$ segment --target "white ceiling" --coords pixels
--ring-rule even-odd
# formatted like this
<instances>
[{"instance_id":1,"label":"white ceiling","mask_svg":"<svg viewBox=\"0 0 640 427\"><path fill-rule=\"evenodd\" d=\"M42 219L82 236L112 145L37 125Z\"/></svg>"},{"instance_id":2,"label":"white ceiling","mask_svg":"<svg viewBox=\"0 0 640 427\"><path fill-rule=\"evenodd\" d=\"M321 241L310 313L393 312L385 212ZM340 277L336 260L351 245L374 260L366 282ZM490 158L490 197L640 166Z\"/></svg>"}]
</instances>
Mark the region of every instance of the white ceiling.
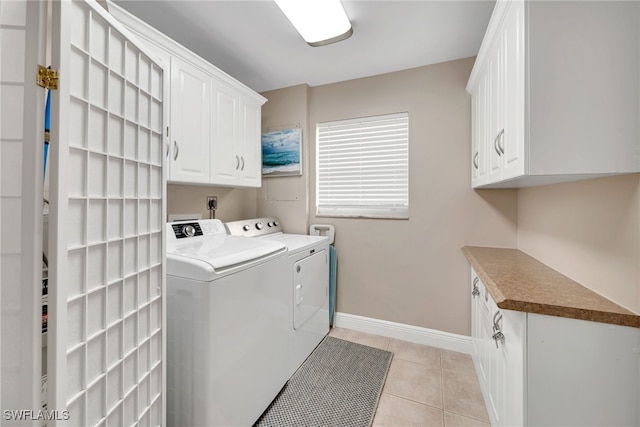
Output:
<instances>
[{"instance_id":1,"label":"white ceiling","mask_svg":"<svg viewBox=\"0 0 640 427\"><path fill-rule=\"evenodd\" d=\"M473 56L477 54L496 0L415 0L411 1L343 0L344 7L352 23L354 33L349 39L335 44L319 47L311 47L306 44L275 4L269 0L184 1L152 0L116 0L115 2L253 89L259 92L305 83L314 86L395 71Z\"/></svg>"}]
</instances>

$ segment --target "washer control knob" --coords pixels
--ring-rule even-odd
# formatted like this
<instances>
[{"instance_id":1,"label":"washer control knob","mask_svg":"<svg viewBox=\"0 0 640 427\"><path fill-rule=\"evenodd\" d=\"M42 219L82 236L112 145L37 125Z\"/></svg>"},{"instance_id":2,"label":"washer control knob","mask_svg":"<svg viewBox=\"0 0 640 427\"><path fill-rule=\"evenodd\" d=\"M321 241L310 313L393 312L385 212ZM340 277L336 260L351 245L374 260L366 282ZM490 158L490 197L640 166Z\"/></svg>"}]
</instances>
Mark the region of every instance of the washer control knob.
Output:
<instances>
[{"instance_id":1,"label":"washer control knob","mask_svg":"<svg viewBox=\"0 0 640 427\"><path fill-rule=\"evenodd\" d=\"M277 220L273 222L273 226L278 226L279 224L279 223Z\"/></svg>"},{"instance_id":2,"label":"washer control knob","mask_svg":"<svg viewBox=\"0 0 640 427\"><path fill-rule=\"evenodd\" d=\"M242 227L244 231L248 231L250 230L250 226L249 225L245 225Z\"/></svg>"},{"instance_id":3,"label":"washer control knob","mask_svg":"<svg viewBox=\"0 0 640 427\"><path fill-rule=\"evenodd\" d=\"M262 230L264 226L263 225L263 224L259 222L258 223L257 222L255 226L258 230Z\"/></svg>"},{"instance_id":4,"label":"washer control knob","mask_svg":"<svg viewBox=\"0 0 640 427\"><path fill-rule=\"evenodd\" d=\"M273 227L273 222L268 222L267 226L268 224L268 227Z\"/></svg>"},{"instance_id":5,"label":"washer control knob","mask_svg":"<svg viewBox=\"0 0 640 427\"><path fill-rule=\"evenodd\" d=\"M186 236L188 237L192 237L195 235L196 231L195 227L191 225L185 225L182 229L182 233Z\"/></svg>"}]
</instances>

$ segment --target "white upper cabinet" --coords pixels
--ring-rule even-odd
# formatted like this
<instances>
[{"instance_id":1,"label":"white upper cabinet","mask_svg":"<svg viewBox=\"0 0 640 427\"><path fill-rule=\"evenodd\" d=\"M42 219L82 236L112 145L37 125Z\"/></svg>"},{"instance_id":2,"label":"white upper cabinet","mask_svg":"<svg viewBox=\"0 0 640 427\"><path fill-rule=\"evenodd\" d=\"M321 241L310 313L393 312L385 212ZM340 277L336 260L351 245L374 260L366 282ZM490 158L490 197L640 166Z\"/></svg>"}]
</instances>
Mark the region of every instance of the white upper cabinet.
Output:
<instances>
[{"instance_id":1,"label":"white upper cabinet","mask_svg":"<svg viewBox=\"0 0 640 427\"><path fill-rule=\"evenodd\" d=\"M488 162L487 157L489 153L486 149L487 135L489 131L489 102L487 90L488 82L488 75L484 74L480 79L476 95L472 97L472 124L473 128L472 141L472 182L474 187L486 184L488 179Z\"/></svg>"},{"instance_id":2,"label":"white upper cabinet","mask_svg":"<svg viewBox=\"0 0 640 427\"><path fill-rule=\"evenodd\" d=\"M488 151L488 178L490 182L493 182L501 180L503 164L502 158L504 149L504 120L503 116L504 104L503 78L502 57L503 49L499 38L493 46L487 66L488 108L488 138L484 149Z\"/></svg>"},{"instance_id":3,"label":"white upper cabinet","mask_svg":"<svg viewBox=\"0 0 640 427\"><path fill-rule=\"evenodd\" d=\"M214 84L213 92L214 102L214 132L212 144L212 181L219 185L228 185L252 187L259 187L261 183L261 152L260 137L261 115L261 104L237 93L223 83Z\"/></svg>"},{"instance_id":4,"label":"white upper cabinet","mask_svg":"<svg viewBox=\"0 0 640 427\"><path fill-rule=\"evenodd\" d=\"M171 61L171 116L170 128L171 138L170 177L171 181L190 183L208 183L210 179L211 104L211 77L197 68L175 57Z\"/></svg>"},{"instance_id":5,"label":"white upper cabinet","mask_svg":"<svg viewBox=\"0 0 640 427\"><path fill-rule=\"evenodd\" d=\"M520 2L516 2L508 10L500 36L500 42L502 58L502 74L500 83L502 88L501 99L501 109L502 126L499 132L499 148L501 153L502 171L501 179L505 180L521 176L525 173L524 160L524 126L525 104L524 86L525 82L524 67L525 63L524 48L524 5Z\"/></svg>"},{"instance_id":6,"label":"white upper cabinet","mask_svg":"<svg viewBox=\"0 0 640 427\"><path fill-rule=\"evenodd\" d=\"M638 122L640 115L640 2L543 2L512 0L497 2L467 86L467 91L472 95L473 137L471 156L472 187L513 188L577 180L612 174L640 172L640 129Z\"/></svg>"},{"instance_id":7,"label":"white upper cabinet","mask_svg":"<svg viewBox=\"0 0 640 427\"><path fill-rule=\"evenodd\" d=\"M217 84L214 88L214 143L212 147L213 178L218 182L229 184L234 183L236 179L236 172L239 170L241 161L237 149L239 120L238 122L238 97L236 93L222 84Z\"/></svg>"},{"instance_id":8,"label":"white upper cabinet","mask_svg":"<svg viewBox=\"0 0 640 427\"><path fill-rule=\"evenodd\" d=\"M171 95L168 104L168 133L171 143L167 150L169 161L168 182L215 185L235 187L261 187L261 108L266 99L226 74L211 64L117 6L110 4L110 12L147 43L160 58L171 63L170 78L165 82Z\"/></svg>"},{"instance_id":9,"label":"white upper cabinet","mask_svg":"<svg viewBox=\"0 0 640 427\"><path fill-rule=\"evenodd\" d=\"M241 97L239 103L239 110L240 130L238 150L241 154L242 161L239 176L240 185L252 187L261 187L262 165L261 132L261 103L245 97ZM256 139L259 143L255 144Z\"/></svg>"}]
</instances>

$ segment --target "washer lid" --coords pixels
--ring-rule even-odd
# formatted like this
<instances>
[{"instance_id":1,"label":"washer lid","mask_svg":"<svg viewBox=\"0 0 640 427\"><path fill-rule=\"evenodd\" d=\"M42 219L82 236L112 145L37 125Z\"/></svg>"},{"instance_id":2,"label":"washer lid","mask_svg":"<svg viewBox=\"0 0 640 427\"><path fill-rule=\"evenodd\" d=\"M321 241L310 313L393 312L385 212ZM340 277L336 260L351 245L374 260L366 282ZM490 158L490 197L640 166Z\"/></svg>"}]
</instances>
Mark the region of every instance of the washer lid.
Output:
<instances>
[{"instance_id":1,"label":"washer lid","mask_svg":"<svg viewBox=\"0 0 640 427\"><path fill-rule=\"evenodd\" d=\"M210 281L220 274L234 267L242 268L242 266L276 253L285 251L286 246L280 242L236 236L222 235L215 235L188 239L183 242L174 244L167 248L167 274L202 281Z\"/></svg>"}]
</instances>

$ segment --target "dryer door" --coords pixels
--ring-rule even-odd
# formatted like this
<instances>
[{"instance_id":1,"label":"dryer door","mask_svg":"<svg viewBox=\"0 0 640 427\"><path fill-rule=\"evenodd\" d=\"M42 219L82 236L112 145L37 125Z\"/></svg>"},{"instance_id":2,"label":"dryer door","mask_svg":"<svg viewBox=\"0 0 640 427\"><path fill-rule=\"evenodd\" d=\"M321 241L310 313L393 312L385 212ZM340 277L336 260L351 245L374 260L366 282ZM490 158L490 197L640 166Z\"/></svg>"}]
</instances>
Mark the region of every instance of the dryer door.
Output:
<instances>
[{"instance_id":1,"label":"dryer door","mask_svg":"<svg viewBox=\"0 0 640 427\"><path fill-rule=\"evenodd\" d=\"M294 308L293 323L294 329L298 329L321 308L328 309L328 293L329 277L328 254L326 250L322 250L295 263L293 268L294 304Z\"/></svg>"}]
</instances>

